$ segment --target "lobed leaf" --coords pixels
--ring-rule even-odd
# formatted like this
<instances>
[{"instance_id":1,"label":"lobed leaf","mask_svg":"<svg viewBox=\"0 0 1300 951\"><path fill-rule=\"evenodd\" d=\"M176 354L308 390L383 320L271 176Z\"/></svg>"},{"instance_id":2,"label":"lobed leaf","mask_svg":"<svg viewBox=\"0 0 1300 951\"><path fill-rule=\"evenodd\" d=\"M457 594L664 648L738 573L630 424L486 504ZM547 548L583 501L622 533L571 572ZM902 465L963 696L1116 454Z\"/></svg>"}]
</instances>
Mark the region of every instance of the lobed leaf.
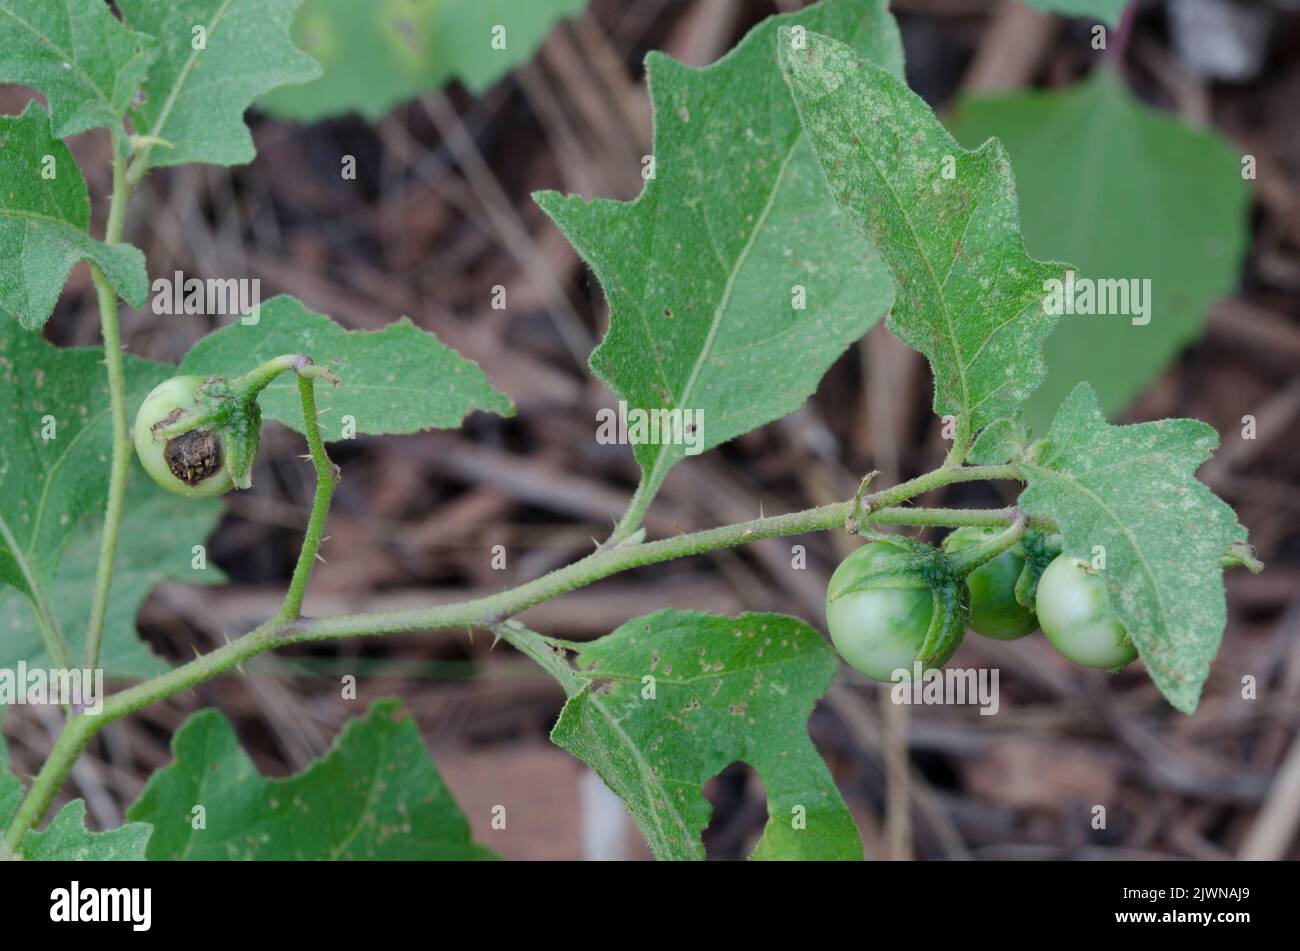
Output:
<instances>
[{"instance_id":1,"label":"lobed leaf","mask_svg":"<svg viewBox=\"0 0 1300 951\"><path fill-rule=\"evenodd\" d=\"M225 165L245 164L256 154L243 114L257 97L279 86L307 81L320 75L320 66L294 46L288 36L291 19L301 0L117 0L127 26L158 38L160 55L144 83L142 101L129 113L137 135L164 140L166 145L145 146L138 169L198 162Z\"/></svg>"},{"instance_id":2,"label":"lobed leaf","mask_svg":"<svg viewBox=\"0 0 1300 951\"><path fill-rule=\"evenodd\" d=\"M767 792L768 820L753 859L862 859L862 843L856 827L807 731L807 721L816 700L823 695L837 672L838 662L817 632L799 620L775 614L745 614L735 618L666 609L628 622L607 636L580 647L574 679L560 678L570 696L550 736L554 742L592 767L627 806L655 855L661 859L703 859L702 833L712 812L701 787L729 763L743 761L755 769Z\"/></svg>"},{"instance_id":3,"label":"lobed leaf","mask_svg":"<svg viewBox=\"0 0 1300 951\"><path fill-rule=\"evenodd\" d=\"M1213 428L1196 420L1178 419L1111 427L1102 416L1095 394L1087 384L1080 384L1060 407L1038 461L1021 463L1029 481L1018 502L1024 513L1054 517L1062 530L1064 553L1091 562L1095 545L1104 547L1105 567L1101 572L1112 603L1157 686L1173 706L1187 714L1194 711L1224 630L1226 615L1221 559L1232 543L1245 537L1231 508L1193 476L1219 442Z\"/></svg>"},{"instance_id":4,"label":"lobed leaf","mask_svg":"<svg viewBox=\"0 0 1300 951\"><path fill-rule=\"evenodd\" d=\"M1097 69L1089 80L1064 91L1039 91L961 101L952 133L969 146L996 135L1014 159L1022 202L1021 221L1026 246L1033 252L1076 261L1080 277L1151 281L1146 315L1066 315L1044 345L1048 378L1025 404L1030 424L1037 433L1045 430L1057 406L1081 380L1092 384L1108 417L1120 412L1202 332L1210 303L1235 287L1246 244L1250 190L1240 173L1240 155L1215 132L1189 127L1169 115L1144 105L1107 69Z\"/></svg>"},{"instance_id":5,"label":"lobed leaf","mask_svg":"<svg viewBox=\"0 0 1300 951\"><path fill-rule=\"evenodd\" d=\"M311 82L275 90L263 98L261 105L274 115L306 122L354 111L375 122L394 105L459 78L473 94L481 94L508 71L528 61L553 25L561 18L578 14L585 8L588 0L528 0L527 4L505 0L382 0L362 4L354 0L306 0L293 20L292 35L297 44L321 63L324 73ZM504 28L505 48L493 47L493 28Z\"/></svg>"},{"instance_id":6,"label":"lobed leaf","mask_svg":"<svg viewBox=\"0 0 1300 951\"><path fill-rule=\"evenodd\" d=\"M703 427L699 448L709 449L796 410L816 388L828 367L890 308L889 280L877 256L838 210L817 167L771 53L777 29L793 24L836 32L886 69L902 73L898 33L883 0L829 0L796 13L771 18L753 29L732 52L706 70L691 69L657 53L646 58L655 117L655 173L635 202L590 201L546 191L534 197L597 274L610 305L609 331L591 357L592 370L633 410L697 411ZM642 471L642 491L652 497L671 467L686 455L686 440L634 443L632 448Z\"/></svg>"},{"instance_id":7,"label":"lobed leaf","mask_svg":"<svg viewBox=\"0 0 1300 951\"><path fill-rule=\"evenodd\" d=\"M853 49L829 37L809 33L801 48L792 48L792 32L783 28L778 39L779 54L805 129L838 202L856 228L873 241L894 275L897 297L886 324L894 334L928 358L935 382L934 412L964 422L968 436L1010 413L1043 381L1045 370L1040 343L1058 319L1044 310L1045 281L1063 276L1066 266L1035 261L1026 254L1019 235L1015 186L1006 150L994 139L972 153L960 147L939 124L929 107L896 76L859 56Z\"/></svg>"},{"instance_id":8,"label":"lobed leaf","mask_svg":"<svg viewBox=\"0 0 1300 951\"><path fill-rule=\"evenodd\" d=\"M68 803L57 813L44 830L31 830L25 835L22 845L23 858L30 860L67 861L114 861L143 860L152 830L148 824L128 823L117 829L103 832L93 832L85 829L85 802L78 799ZM0 772L0 832L8 828L21 803L23 786L18 778L6 772Z\"/></svg>"},{"instance_id":9,"label":"lobed leaf","mask_svg":"<svg viewBox=\"0 0 1300 951\"><path fill-rule=\"evenodd\" d=\"M348 331L324 315L311 312L295 298L280 295L262 304L256 325L233 324L199 340L182 359L180 372L201 375L239 375L272 358L287 353L304 353L333 370L343 382L338 390L321 384L315 388L323 439L343 438L344 417L353 417L357 434L406 434L432 428L456 428L471 411L482 410L510 417L514 411L511 401L492 387L478 366L439 342L434 334L421 330L405 318L378 331ZM270 384L259 399L264 415L302 433L302 410L296 379L288 373Z\"/></svg>"},{"instance_id":10,"label":"lobed leaf","mask_svg":"<svg viewBox=\"0 0 1300 951\"><path fill-rule=\"evenodd\" d=\"M157 53L157 43L152 37L127 29L102 0L0 0L0 81L29 85L42 93L48 101L54 135L61 139L97 127L118 128Z\"/></svg>"},{"instance_id":11,"label":"lobed leaf","mask_svg":"<svg viewBox=\"0 0 1300 951\"><path fill-rule=\"evenodd\" d=\"M69 149L51 133L49 117L39 103L32 101L20 116L0 116L0 310L28 329L40 328L48 319L73 265L82 260L93 262L128 303L138 308L144 304L148 289L144 258L139 249L126 245L106 245L88 236L90 210L85 183Z\"/></svg>"},{"instance_id":12,"label":"lobed leaf","mask_svg":"<svg viewBox=\"0 0 1300 951\"><path fill-rule=\"evenodd\" d=\"M491 852L472 843L469 826L431 761L415 723L402 715L397 700L377 702L366 718L351 721L326 755L303 772L281 780L264 778L242 750L228 721L213 709L193 714L173 738L174 763L152 775L139 799L127 810L129 819L153 823L155 830L147 851L151 860L456 860L493 858ZM204 828L194 829L194 809L203 807Z\"/></svg>"}]
</instances>

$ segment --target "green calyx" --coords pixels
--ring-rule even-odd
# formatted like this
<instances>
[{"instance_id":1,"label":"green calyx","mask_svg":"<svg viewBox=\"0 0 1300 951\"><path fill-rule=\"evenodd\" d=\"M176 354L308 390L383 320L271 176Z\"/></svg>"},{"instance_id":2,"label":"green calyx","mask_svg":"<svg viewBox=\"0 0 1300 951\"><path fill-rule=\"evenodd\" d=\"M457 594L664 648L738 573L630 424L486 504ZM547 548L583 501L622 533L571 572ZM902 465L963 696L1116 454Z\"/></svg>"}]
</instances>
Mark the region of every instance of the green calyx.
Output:
<instances>
[{"instance_id":1,"label":"green calyx","mask_svg":"<svg viewBox=\"0 0 1300 951\"><path fill-rule=\"evenodd\" d=\"M899 550L899 555L855 574L828 592L828 604L854 592L891 589L929 589L931 597L930 623L915 657L927 667L949 657L964 635L970 611L969 595L964 580L964 573L955 570L953 558L937 548L905 536L872 536L871 541L886 544Z\"/></svg>"},{"instance_id":2,"label":"green calyx","mask_svg":"<svg viewBox=\"0 0 1300 951\"><path fill-rule=\"evenodd\" d=\"M1023 607L1034 611L1039 580L1049 564L1062 552L1062 536L1058 533L1031 532L1026 533L1018 544L1020 553L1024 558L1024 566L1014 588L1015 599Z\"/></svg>"},{"instance_id":3,"label":"green calyx","mask_svg":"<svg viewBox=\"0 0 1300 951\"><path fill-rule=\"evenodd\" d=\"M243 490L252 486L252 470L260 443L262 414L257 398L267 385L282 373L291 371L300 376L324 380L336 387L340 385L339 378L326 368L316 365L308 355L291 354L275 358L236 378L213 376L205 378L196 390L192 406L177 409L151 426L155 438L169 445L185 437L219 440L222 463L234 486Z\"/></svg>"}]
</instances>

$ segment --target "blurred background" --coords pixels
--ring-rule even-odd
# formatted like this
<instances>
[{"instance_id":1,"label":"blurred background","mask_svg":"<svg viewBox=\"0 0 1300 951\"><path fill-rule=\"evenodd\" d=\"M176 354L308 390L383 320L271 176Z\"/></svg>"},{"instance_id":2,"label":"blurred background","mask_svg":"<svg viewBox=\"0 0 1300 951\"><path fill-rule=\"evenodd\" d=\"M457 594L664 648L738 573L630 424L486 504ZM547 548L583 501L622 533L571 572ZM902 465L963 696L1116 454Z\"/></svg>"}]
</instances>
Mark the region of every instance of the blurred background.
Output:
<instances>
[{"instance_id":1,"label":"blurred background","mask_svg":"<svg viewBox=\"0 0 1300 951\"><path fill-rule=\"evenodd\" d=\"M969 636L952 664L1001 669L1001 711L982 718L975 707L895 707L883 689L844 669L809 724L860 827L870 859L1297 858L1300 808L1300 372L1300 12L1294 2L897 0L909 82L968 147L997 134L1013 154L1028 251L1102 275L1152 277L1157 301L1150 326L1067 320L1048 345L1053 380L1029 408L1039 431L1076 379L1092 379L1114 421L1196 416L1219 430L1223 446L1199 475L1240 513L1267 571L1227 575L1229 625L1198 713L1186 718L1165 703L1138 663L1116 677L1071 666L1038 635L1010 644ZM250 115L259 155L247 168L196 166L153 173L136 201L126 238L146 251L151 276L259 277L264 298L283 291L354 329L376 329L404 314L479 365L520 410L511 421L477 414L459 431L336 443L330 450L345 472L305 613L375 611L469 598L523 582L586 554L624 509L638 474L629 450L594 442L595 412L616 400L585 368L609 316L599 284L529 197L537 188L631 200L639 192L652 129L642 59L655 48L695 67L714 62L765 16L802 7L798 0L605 0L500 4L484 16L526 15L536 39L503 76L422 63L418 77L379 54L330 57L311 3L298 22L300 44L327 59L329 89L316 98L291 89ZM278 777L303 769L376 698L400 695L481 842L507 858L643 858L649 853L619 805L584 766L546 740L564 697L548 675L489 635L443 631L286 649L104 729L63 793L86 798L91 827L116 826L149 772L170 761L169 736L198 707L222 709L261 771ZM925 361L877 326L833 367L803 411L674 468L646 521L657 537L845 499L872 468L889 484L934 467L944 455ZM159 585L141 603L138 626L155 654L179 662L274 614L296 555L313 485L298 436L269 424L251 492L230 494L208 549L227 586ZM626 573L530 610L520 619L548 635L588 640L659 607L785 611L821 627L825 580L855 541L833 533L772 541ZM765 822L764 791L749 767L737 763L710 782L709 856L746 856ZM125 312L124 341L133 353L175 363L195 340L228 321ZM81 265L46 334L61 345L98 344L93 291ZM34 708L13 708L2 723L16 771L35 773L58 725ZM100 223L107 209L106 139L93 132L74 141ZM990 488L960 485L917 501L934 505L1003 505ZM3 112L21 111L27 92L0 87ZM807 546L808 570L790 571L791 544ZM508 829L491 829L493 805L507 805ZM357 675L356 700L340 697L343 675ZM494 286L508 288L508 308L492 309ZM1092 828L1093 805L1106 805L1106 828ZM491 567L495 545L509 552L505 571ZM356 179L340 176L344 156L356 157Z\"/></svg>"}]
</instances>

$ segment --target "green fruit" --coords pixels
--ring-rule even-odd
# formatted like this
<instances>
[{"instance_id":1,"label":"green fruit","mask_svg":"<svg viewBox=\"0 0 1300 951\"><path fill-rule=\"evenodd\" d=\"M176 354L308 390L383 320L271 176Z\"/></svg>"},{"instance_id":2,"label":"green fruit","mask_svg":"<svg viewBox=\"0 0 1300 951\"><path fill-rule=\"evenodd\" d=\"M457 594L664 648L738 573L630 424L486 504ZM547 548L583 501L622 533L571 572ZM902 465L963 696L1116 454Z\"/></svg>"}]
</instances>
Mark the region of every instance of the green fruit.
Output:
<instances>
[{"instance_id":1,"label":"green fruit","mask_svg":"<svg viewBox=\"0 0 1300 951\"><path fill-rule=\"evenodd\" d=\"M1034 612L1020 604L1016 598L1015 589L1025 565L1024 553L1018 544L1004 551L969 574L966 582L970 597L970 628L983 636L1001 640L1014 640L1032 633L1038 625ZM955 551L978 544L997 534L976 528L958 528L943 541L944 551Z\"/></svg>"},{"instance_id":2,"label":"green fruit","mask_svg":"<svg viewBox=\"0 0 1300 951\"><path fill-rule=\"evenodd\" d=\"M1102 578L1088 568L1087 563L1063 554L1053 560L1040 578L1036 599L1038 619L1047 638L1068 659L1083 666L1116 670L1128 664L1138 656L1136 649L1111 605L1108 591Z\"/></svg>"},{"instance_id":3,"label":"green fruit","mask_svg":"<svg viewBox=\"0 0 1300 951\"><path fill-rule=\"evenodd\" d=\"M829 583L826 606L827 625L833 644L846 663L872 679L884 682L912 679L914 661L921 661L924 669L942 666L957 648L963 636L968 613L964 585L944 575L942 555L930 547L905 538L874 541L857 549L838 566Z\"/></svg>"},{"instance_id":4,"label":"green fruit","mask_svg":"<svg viewBox=\"0 0 1300 951\"><path fill-rule=\"evenodd\" d=\"M196 499L216 497L232 489L233 482L226 464L227 451L224 433L218 428L200 423L189 429L184 428L187 418L200 415L204 405L200 391L205 379L197 376L176 376L162 382L148 394L137 413L133 431L136 452L144 468L161 487L175 494Z\"/></svg>"}]
</instances>

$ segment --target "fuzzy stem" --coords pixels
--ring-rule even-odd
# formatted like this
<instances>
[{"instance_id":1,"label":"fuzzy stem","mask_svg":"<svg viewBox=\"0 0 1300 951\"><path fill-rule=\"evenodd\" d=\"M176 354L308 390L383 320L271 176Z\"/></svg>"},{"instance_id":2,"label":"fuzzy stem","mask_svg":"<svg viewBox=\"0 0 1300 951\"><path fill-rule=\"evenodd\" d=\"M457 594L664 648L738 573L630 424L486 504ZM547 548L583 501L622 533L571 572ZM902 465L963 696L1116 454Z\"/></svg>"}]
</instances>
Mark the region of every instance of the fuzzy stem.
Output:
<instances>
[{"instance_id":1,"label":"fuzzy stem","mask_svg":"<svg viewBox=\"0 0 1300 951\"><path fill-rule=\"evenodd\" d=\"M116 293L98 266L91 265L91 274L97 295L110 397L112 440L110 477L96 578L84 648L84 666L89 669L97 668L113 572L127 478L130 470L131 449ZM130 194L126 165L115 134L113 145L113 189L104 242L111 245L120 241Z\"/></svg>"},{"instance_id":2,"label":"fuzzy stem","mask_svg":"<svg viewBox=\"0 0 1300 951\"><path fill-rule=\"evenodd\" d=\"M966 415L957 416L953 443L942 465L943 468L947 469L959 466L964 462L972 443L972 436L969 419Z\"/></svg>"},{"instance_id":3,"label":"fuzzy stem","mask_svg":"<svg viewBox=\"0 0 1300 951\"><path fill-rule=\"evenodd\" d=\"M56 742L7 833L8 846L17 851L26 831L41 821L76 760L95 732L121 717L209 679L265 651L289 643L416 630L456 629L477 626L494 627L505 636L501 621L533 605L630 568L734 546L761 539L839 528L855 503L846 501L785 515L768 517L649 543L603 548L579 561L519 587L487 597L416 611L346 616L316 620L286 619L282 614L237 639L158 676L109 696L98 716L81 715L70 721Z\"/></svg>"},{"instance_id":4,"label":"fuzzy stem","mask_svg":"<svg viewBox=\"0 0 1300 951\"><path fill-rule=\"evenodd\" d=\"M1011 525L1003 531L973 546L949 553L947 557L949 566L959 577L964 577L982 565L993 559L1012 546L1028 531L1028 518L1017 510L1013 510Z\"/></svg>"},{"instance_id":5,"label":"fuzzy stem","mask_svg":"<svg viewBox=\"0 0 1300 951\"><path fill-rule=\"evenodd\" d=\"M653 498L654 493L648 489L648 481L643 478L634 493L624 514L617 524L609 539L605 543L606 547L611 547L625 540L633 534L640 525Z\"/></svg>"},{"instance_id":6,"label":"fuzzy stem","mask_svg":"<svg viewBox=\"0 0 1300 951\"><path fill-rule=\"evenodd\" d=\"M366 614L311 620L286 617L284 611L258 628L200 657L107 698L98 716L82 714L66 724L6 834L7 845L16 852L26 831L41 821L84 747L98 729L134 711L201 683L263 652L284 644L406 631L489 627L513 643L527 639L520 627L501 622L534 605L630 568L735 546L760 539L836 529L865 504L876 522L899 519L901 524L984 525L1012 524L999 538L1009 545L1034 522L1011 509L984 511L894 508L884 502L896 503L944 484L981 479L1021 479L1019 468L1013 465L942 469L870 496L646 543L603 547L585 558L517 588L478 599L412 611ZM312 459L327 463L322 446ZM315 417L304 402L307 421Z\"/></svg>"},{"instance_id":7,"label":"fuzzy stem","mask_svg":"<svg viewBox=\"0 0 1300 951\"><path fill-rule=\"evenodd\" d=\"M880 524L904 526L925 526L994 528L1009 526L1015 520L1016 507L997 509L954 509L896 506L883 508L873 512L867 522L868 526ZM1055 532L1059 530L1054 520L1043 516L1026 516L1027 529L1047 533Z\"/></svg>"},{"instance_id":8,"label":"fuzzy stem","mask_svg":"<svg viewBox=\"0 0 1300 951\"><path fill-rule=\"evenodd\" d=\"M329 458L320 434L314 391L314 380L309 376L304 375L297 378L304 416L304 428L317 479L315 495L303 543L282 608L276 618L277 623L295 620L299 615L306 590L323 537L323 532L333 493L340 480L340 471Z\"/></svg>"}]
</instances>

